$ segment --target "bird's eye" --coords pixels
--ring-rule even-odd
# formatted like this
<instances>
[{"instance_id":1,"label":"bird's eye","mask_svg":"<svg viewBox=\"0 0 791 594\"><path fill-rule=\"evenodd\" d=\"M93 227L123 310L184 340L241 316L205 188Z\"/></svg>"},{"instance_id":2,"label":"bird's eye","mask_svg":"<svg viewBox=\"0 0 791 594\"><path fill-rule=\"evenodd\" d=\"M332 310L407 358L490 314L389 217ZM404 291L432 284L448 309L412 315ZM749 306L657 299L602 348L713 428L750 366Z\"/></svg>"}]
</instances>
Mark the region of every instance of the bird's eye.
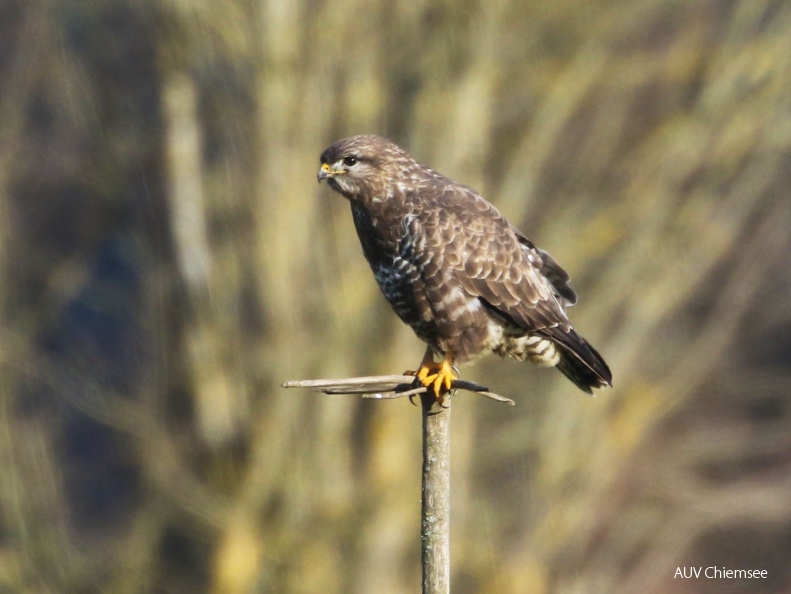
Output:
<instances>
[{"instance_id":1,"label":"bird's eye","mask_svg":"<svg viewBox=\"0 0 791 594\"><path fill-rule=\"evenodd\" d=\"M351 167L353 166L358 162L358 158L354 156L348 156L343 159L344 166Z\"/></svg>"}]
</instances>

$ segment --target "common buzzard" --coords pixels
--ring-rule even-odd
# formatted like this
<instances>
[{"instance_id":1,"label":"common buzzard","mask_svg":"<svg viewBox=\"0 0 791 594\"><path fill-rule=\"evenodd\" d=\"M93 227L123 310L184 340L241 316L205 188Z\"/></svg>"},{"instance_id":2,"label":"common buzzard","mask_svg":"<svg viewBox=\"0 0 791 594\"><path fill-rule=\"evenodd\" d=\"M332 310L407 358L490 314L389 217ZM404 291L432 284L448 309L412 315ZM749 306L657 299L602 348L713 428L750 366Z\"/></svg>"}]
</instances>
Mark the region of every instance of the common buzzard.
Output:
<instances>
[{"instance_id":1,"label":"common buzzard","mask_svg":"<svg viewBox=\"0 0 791 594\"><path fill-rule=\"evenodd\" d=\"M548 253L537 247L480 195L421 164L389 140L375 135L359 135L337 141L322 152L318 178L350 201L355 227L376 281L398 316L428 345L420 367L413 375L442 402L454 379L453 364L462 364L490 352L545 366L555 366L585 393L611 385L611 371L596 350L572 328L565 309L577 301L567 274Z\"/></svg>"}]
</instances>

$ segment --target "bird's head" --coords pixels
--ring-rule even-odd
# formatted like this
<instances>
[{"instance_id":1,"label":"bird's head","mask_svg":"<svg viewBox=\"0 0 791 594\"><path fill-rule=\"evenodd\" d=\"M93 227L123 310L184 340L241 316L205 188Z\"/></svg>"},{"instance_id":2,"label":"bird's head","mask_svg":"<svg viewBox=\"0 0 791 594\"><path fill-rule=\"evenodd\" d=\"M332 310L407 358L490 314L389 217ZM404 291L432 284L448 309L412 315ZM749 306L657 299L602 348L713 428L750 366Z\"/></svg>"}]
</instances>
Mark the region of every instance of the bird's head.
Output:
<instances>
[{"instance_id":1,"label":"bird's head","mask_svg":"<svg viewBox=\"0 0 791 594\"><path fill-rule=\"evenodd\" d=\"M386 138L374 135L359 135L340 140L331 145L320 156L321 164L317 176L319 182L326 180L329 186L350 200L365 201L385 198L390 192L388 186L401 177L404 171L415 163L408 154Z\"/></svg>"}]
</instances>

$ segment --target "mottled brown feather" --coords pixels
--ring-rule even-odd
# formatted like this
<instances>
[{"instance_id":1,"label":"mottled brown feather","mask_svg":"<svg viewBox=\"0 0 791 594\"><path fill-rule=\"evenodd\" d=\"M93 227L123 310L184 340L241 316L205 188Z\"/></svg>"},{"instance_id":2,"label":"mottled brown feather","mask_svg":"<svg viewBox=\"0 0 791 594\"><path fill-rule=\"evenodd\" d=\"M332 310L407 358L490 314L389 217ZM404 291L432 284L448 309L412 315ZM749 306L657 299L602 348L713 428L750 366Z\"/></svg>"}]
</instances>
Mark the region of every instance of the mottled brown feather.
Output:
<instances>
[{"instance_id":1,"label":"mottled brown feather","mask_svg":"<svg viewBox=\"0 0 791 594\"><path fill-rule=\"evenodd\" d=\"M367 135L344 139L328 147L321 156L322 167L318 177L351 201L353 218L364 253L383 292L397 314L438 354L451 353L459 364L490 352L555 365L582 390L611 385L611 374L604 360L572 327L565 309L577 301L567 274L547 252L539 249L480 195L422 165L390 141L377 136Z\"/></svg>"}]
</instances>

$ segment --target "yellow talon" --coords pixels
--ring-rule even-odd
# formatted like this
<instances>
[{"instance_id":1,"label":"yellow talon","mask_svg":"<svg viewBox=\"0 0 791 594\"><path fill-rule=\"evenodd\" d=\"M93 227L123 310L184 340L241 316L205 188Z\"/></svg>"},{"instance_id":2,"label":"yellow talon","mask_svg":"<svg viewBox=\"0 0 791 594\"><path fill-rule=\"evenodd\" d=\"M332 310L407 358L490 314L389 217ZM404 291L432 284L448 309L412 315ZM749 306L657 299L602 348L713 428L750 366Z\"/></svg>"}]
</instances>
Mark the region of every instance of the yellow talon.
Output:
<instances>
[{"instance_id":1,"label":"yellow talon","mask_svg":"<svg viewBox=\"0 0 791 594\"><path fill-rule=\"evenodd\" d=\"M420 382L431 391L438 402L442 404L446 395L451 389L453 381L457 376L452 366L453 360L452 353L446 353L440 362L435 362L432 349L428 347L418 371L413 374Z\"/></svg>"}]
</instances>

